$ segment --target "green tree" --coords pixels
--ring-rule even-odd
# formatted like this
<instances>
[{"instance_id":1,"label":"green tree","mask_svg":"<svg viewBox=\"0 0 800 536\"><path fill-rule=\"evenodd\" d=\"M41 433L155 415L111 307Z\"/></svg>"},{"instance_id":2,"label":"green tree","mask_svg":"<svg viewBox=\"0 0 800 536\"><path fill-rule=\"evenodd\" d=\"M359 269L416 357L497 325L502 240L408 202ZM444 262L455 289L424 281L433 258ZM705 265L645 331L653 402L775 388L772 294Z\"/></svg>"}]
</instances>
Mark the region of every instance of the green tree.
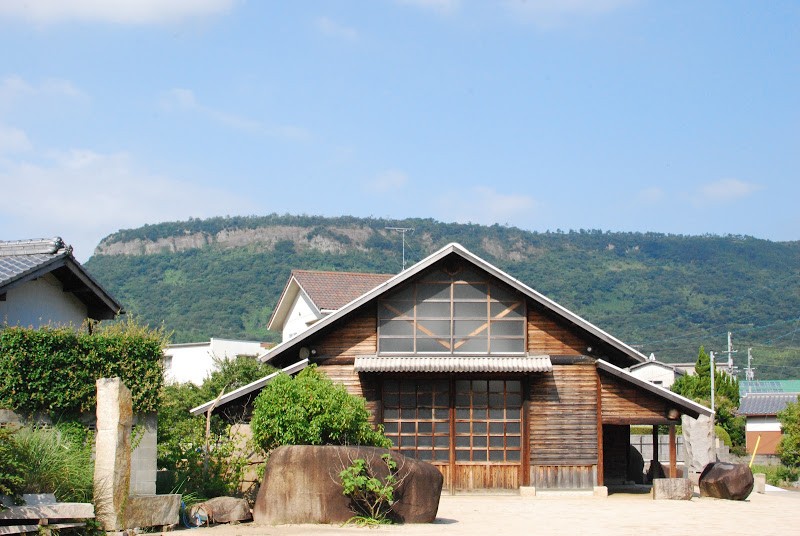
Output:
<instances>
[{"instance_id":1,"label":"green tree","mask_svg":"<svg viewBox=\"0 0 800 536\"><path fill-rule=\"evenodd\" d=\"M730 436L734 451L743 449L745 442L745 418L735 415L739 405L739 386L736 378L717 369L715 373L715 423L721 426ZM674 392L703 404L710 405L711 396L710 357L702 345L699 350L695 368L696 375L684 375L677 379L671 388Z\"/></svg>"},{"instance_id":2,"label":"green tree","mask_svg":"<svg viewBox=\"0 0 800 536\"><path fill-rule=\"evenodd\" d=\"M387 448L391 446L390 440L383 435L381 427L376 430L369 423L369 414L363 398L350 395L342 385L335 384L313 365L303 370L294 378L284 374L278 376L264 388L256 399L251 424L254 440L266 453L281 445L306 445L345 444L379 446Z\"/></svg>"},{"instance_id":3,"label":"green tree","mask_svg":"<svg viewBox=\"0 0 800 536\"><path fill-rule=\"evenodd\" d=\"M798 401L789 403L785 409L779 412L777 416L782 426L782 436L777 448L777 452L783 464L790 468L800 468L800 396L798 396Z\"/></svg>"},{"instance_id":4,"label":"green tree","mask_svg":"<svg viewBox=\"0 0 800 536\"><path fill-rule=\"evenodd\" d=\"M230 433L231 425L241 420L243 416L240 411L232 410L211 417L207 451L206 448L206 418L189 414L189 410L217 397L222 392L228 392L272 373L275 369L252 358L243 356L233 359L215 359L215 368L200 387L190 383L166 385L162 391L161 408L158 415L158 466L174 471L176 479L175 485L184 493L194 493L202 497L237 494L246 461L238 451Z\"/></svg>"}]
</instances>

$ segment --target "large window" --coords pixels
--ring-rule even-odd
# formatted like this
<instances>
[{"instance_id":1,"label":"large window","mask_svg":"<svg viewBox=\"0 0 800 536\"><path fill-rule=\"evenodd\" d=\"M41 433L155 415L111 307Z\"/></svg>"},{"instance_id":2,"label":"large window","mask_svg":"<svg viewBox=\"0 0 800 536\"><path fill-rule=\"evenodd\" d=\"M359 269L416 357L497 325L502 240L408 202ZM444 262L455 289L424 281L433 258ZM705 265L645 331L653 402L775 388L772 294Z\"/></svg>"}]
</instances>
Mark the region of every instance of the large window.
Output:
<instances>
[{"instance_id":1,"label":"large window","mask_svg":"<svg viewBox=\"0 0 800 536\"><path fill-rule=\"evenodd\" d=\"M436 270L378 302L379 353L425 354L430 353L485 354L525 353L525 302L521 295L487 276L463 267L454 273Z\"/></svg>"}]
</instances>

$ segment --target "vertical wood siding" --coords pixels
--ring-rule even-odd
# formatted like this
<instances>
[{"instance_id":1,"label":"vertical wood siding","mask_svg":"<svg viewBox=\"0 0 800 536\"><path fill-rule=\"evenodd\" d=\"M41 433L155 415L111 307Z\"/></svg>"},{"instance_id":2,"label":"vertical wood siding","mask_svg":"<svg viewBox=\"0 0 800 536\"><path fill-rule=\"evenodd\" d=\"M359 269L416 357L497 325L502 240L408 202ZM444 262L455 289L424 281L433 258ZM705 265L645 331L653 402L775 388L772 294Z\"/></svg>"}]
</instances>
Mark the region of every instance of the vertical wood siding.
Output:
<instances>
[{"instance_id":1,"label":"vertical wood siding","mask_svg":"<svg viewBox=\"0 0 800 536\"><path fill-rule=\"evenodd\" d=\"M555 466L537 465L531 467L531 480L534 484L536 488L547 489L592 489L595 485L597 473L595 465L559 465Z\"/></svg>"},{"instance_id":2,"label":"vertical wood siding","mask_svg":"<svg viewBox=\"0 0 800 536\"><path fill-rule=\"evenodd\" d=\"M530 447L531 465L568 465L585 466L596 465L598 458L597 402L597 387L596 368L592 363L578 365L554 365L552 373L540 373L531 375L529 422L530 422Z\"/></svg>"}]
</instances>

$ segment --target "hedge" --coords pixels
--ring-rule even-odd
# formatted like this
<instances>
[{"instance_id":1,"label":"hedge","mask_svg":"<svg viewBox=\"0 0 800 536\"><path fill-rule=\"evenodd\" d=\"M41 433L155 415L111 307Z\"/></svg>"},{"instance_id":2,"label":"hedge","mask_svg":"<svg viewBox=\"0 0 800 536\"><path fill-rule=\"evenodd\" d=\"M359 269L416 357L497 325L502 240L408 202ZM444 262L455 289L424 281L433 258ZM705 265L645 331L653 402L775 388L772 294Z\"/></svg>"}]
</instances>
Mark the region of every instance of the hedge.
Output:
<instances>
[{"instance_id":1,"label":"hedge","mask_svg":"<svg viewBox=\"0 0 800 536\"><path fill-rule=\"evenodd\" d=\"M104 326L94 326L95 330L44 327L37 329L17 327L0 328L0 407L25 414L39 412L60 417L96 411L96 379L103 377L120 377L131 391L134 412L155 412L159 405L159 395L163 382L162 354L166 339L162 330L154 330L138 325L129 319Z\"/></svg>"}]
</instances>

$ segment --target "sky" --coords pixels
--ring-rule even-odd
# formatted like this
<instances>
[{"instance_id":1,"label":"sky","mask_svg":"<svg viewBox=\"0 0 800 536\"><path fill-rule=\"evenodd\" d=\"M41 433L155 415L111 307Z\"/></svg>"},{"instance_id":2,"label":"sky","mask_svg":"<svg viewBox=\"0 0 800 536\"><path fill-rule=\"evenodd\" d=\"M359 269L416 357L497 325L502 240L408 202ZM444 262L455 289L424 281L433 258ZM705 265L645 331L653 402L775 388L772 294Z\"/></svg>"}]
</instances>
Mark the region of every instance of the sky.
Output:
<instances>
[{"instance_id":1,"label":"sky","mask_svg":"<svg viewBox=\"0 0 800 536\"><path fill-rule=\"evenodd\" d=\"M241 0L0 0L0 240L62 236L85 261L102 238L121 229L164 222L216 216L286 214L371 216L397 220L417 216L453 222L509 225L532 231L592 229L687 234L736 234L778 241L800 240L800 5L797 1L515 0L342 0L297 2Z\"/></svg>"}]
</instances>

